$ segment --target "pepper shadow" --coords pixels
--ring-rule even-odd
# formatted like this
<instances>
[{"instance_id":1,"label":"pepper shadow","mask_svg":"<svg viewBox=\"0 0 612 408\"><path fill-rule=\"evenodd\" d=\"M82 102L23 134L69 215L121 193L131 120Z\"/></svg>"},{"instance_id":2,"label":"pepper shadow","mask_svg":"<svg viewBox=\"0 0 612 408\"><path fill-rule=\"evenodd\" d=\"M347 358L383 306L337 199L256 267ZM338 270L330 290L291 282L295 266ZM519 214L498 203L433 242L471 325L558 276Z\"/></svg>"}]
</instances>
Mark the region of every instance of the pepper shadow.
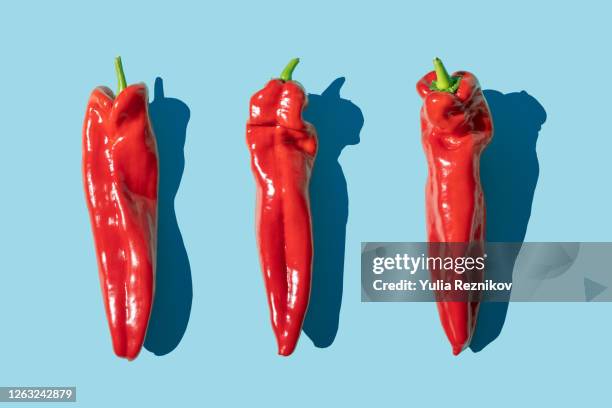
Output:
<instances>
[{"instance_id":1,"label":"pepper shadow","mask_svg":"<svg viewBox=\"0 0 612 408\"><path fill-rule=\"evenodd\" d=\"M345 81L343 76L333 81L321 95L308 94L309 103L303 117L316 127L318 138L318 149L309 188L313 229L314 252L312 281L310 301L304 323L303 330L316 347L325 348L332 344L337 334L343 289L343 278L347 219L349 202L346 179L338 159L345 146L358 144L360 140L360 131L364 123L364 118L358 106L340 96L340 90Z\"/></svg>"},{"instance_id":2,"label":"pepper shadow","mask_svg":"<svg viewBox=\"0 0 612 408\"><path fill-rule=\"evenodd\" d=\"M486 198L487 226L486 234L488 242L523 242L530 217L532 204L539 173L539 165L536 150L536 144L540 130L547 117L546 112L541 104L533 97L524 91L506 94L493 90L485 90L484 94L492 113L494 126L494 137L484 152L481 159L481 180ZM504 324L508 308L508 302L483 302L480 306L477 326L469 348L478 353L499 336ZM496 281L511 282L514 265L520 249L520 245L509 245L497 254L488 254L490 259L496 261L491 269L487 269L487 277Z\"/></svg>"},{"instance_id":3,"label":"pepper shadow","mask_svg":"<svg viewBox=\"0 0 612 408\"><path fill-rule=\"evenodd\" d=\"M185 164L184 153L187 126L190 116L190 111L187 105L178 99L164 97L163 79L158 77L155 81L154 92L154 99L149 105L149 114L156 137L160 163L158 205L158 243L155 294L152 312L144 345L146 349L158 356L168 354L177 347L185 332L189 320L193 296L190 264L178 224L174 207L174 202L181 180Z\"/></svg>"}]
</instances>

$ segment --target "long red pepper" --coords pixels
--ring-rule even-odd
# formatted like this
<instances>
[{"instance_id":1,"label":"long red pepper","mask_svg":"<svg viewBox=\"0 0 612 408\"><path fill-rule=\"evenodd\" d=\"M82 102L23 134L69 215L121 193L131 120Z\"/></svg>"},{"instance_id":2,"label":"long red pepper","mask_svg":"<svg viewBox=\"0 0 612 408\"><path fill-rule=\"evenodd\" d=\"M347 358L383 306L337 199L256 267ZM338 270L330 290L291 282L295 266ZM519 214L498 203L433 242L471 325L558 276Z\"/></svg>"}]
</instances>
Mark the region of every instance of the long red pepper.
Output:
<instances>
[{"instance_id":1,"label":"long red pepper","mask_svg":"<svg viewBox=\"0 0 612 408\"><path fill-rule=\"evenodd\" d=\"M428 175L426 187L426 220L429 243L470 243L464 246L450 245L445 248L435 248L458 256L457 250L470 251L472 255L482 253L485 236L485 205L479 170L481 153L492 138L493 126L490 111L475 75L461 70L449 76L441 61L437 57L434 61L435 70L428 73L417 84L417 91L424 101L421 113L422 142L428 163ZM441 301L437 303L441 321L455 355L459 354L469 343L474 331L479 307L479 301Z\"/></svg>"},{"instance_id":2,"label":"long red pepper","mask_svg":"<svg viewBox=\"0 0 612 408\"><path fill-rule=\"evenodd\" d=\"M311 172L317 148L316 132L313 126L302 119L302 113L307 103L307 97L301 85L291 79L292 73L299 60L292 59L279 78L270 80L266 86L250 98L250 116L247 123L246 138L251 157L251 165L257 188L256 215L256 234L273 329L277 340L279 354L286 356L293 352L299 337L309 301L313 251L308 189Z\"/></svg>"},{"instance_id":3,"label":"long red pepper","mask_svg":"<svg viewBox=\"0 0 612 408\"><path fill-rule=\"evenodd\" d=\"M92 92L87 106L83 130L83 177L87 203L92 226L104 303L116 355L130 360L135 359L142 348L149 320L153 298L157 240L158 156L155 139L148 115L148 99L146 86L142 84L126 86L121 60L117 57L116 64L119 86L117 97L108 87L98 87Z\"/></svg>"}]
</instances>

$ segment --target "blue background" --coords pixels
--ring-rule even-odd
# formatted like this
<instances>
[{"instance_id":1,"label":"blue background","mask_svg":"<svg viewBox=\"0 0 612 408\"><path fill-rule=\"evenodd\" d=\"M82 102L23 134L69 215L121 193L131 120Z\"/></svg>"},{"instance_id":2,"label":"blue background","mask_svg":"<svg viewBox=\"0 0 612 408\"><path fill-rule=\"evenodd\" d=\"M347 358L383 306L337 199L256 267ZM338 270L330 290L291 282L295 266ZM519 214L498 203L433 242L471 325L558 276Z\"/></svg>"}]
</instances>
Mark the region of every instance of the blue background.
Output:
<instances>
[{"instance_id":1,"label":"blue background","mask_svg":"<svg viewBox=\"0 0 612 408\"><path fill-rule=\"evenodd\" d=\"M548 113L537 143L540 171L526 241L611 241L609 158L612 140L608 123L610 106L609 4L585 1L551 5L538 2L371 2L367 4L324 1L202 5L173 2L133 4L109 1L93 3L23 2L1 5L2 25L0 172L2 183L0 207L0 385L76 385L81 406L161 406L202 402L207 406L341 406L350 405L456 406L577 405L609 399L610 343L612 339L609 304L511 304L501 336L477 354L469 350L453 358L432 304L369 304L360 302L360 241L424 241L423 188L426 168L419 137L418 114L421 102L413 87L438 55L451 70L461 68L477 73L483 88L508 93L526 90ZM188 328L178 347L163 357L145 351L132 363L114 357L103 310L92 240L81 182L81 128L88 95L97 84L116 85L112 58L122 54L128 82L144 81L151 88L157 75L164 79L166 96L182 100L191 110L185 145L185 170L176 201L176 213L190 262L194 296ZM269 322L253 233L254 187L244 135L249 97L296 55L302 60L294 75L311 93L320 94L336 77L347 78L340 94L362 109L364 120L360 144L345 148L340 160L348 185L349 205L343 299L337 338L328 348L316 348L305 335L292 358L278 358Z\"/></svg>"}]
</instances>

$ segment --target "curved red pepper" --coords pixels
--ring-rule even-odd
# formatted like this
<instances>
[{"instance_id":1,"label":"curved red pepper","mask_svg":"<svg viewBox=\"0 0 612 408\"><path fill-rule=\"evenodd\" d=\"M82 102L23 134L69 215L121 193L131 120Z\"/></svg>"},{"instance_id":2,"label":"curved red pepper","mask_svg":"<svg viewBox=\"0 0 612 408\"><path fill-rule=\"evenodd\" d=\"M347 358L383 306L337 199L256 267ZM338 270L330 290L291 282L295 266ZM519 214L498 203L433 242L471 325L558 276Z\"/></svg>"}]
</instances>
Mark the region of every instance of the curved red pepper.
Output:
<instances>
[{"instance_id":1,"label":"curved red pepper","mask_svg":"<svg viewBox=\"0 0 612 408\"><path fill-rule=\"evenodd\" d=\"M493 126L490 112L476 76L464 71L455 72L450 79L440 61L436 59L437 70L428 73L417 84L417 91L424 101L421 111L422 142L428 163L428 175L426 187L426 222L429 243L471 243L479 247L476 251L482 253L485 236L485 205L479 170L481 153L492 138ZM479 302L448 301L438 303L440 319L455 355L468 346L475 328ZM457 256L456 247L448 245L447 251Z\"/></svg>"},{"instance_id":2,"label":"curved red pepper","mask_svg":"<svg viewBox=\"0 0 612 408\"><path fill-rule=\"evenodd\" d=\"M313 126L302 119L302 113L307 103L307 97L300 84L291 80L291 73L299 60L291 61L279 79L270 80L265 87L253 95L250 101L250 116L247 123L246 137L251 156L251 165L257 188L256 219L256 234L273 329L278 343L278 353L287 356L293 352L299 337L309 300L310 293L313 250L308 190L311 172L317 148L316 132Z\"/></svg>"},{"instance_id":3,"label":"curved red pepper","mask_svg":"<svg viewBox=\"0 0 612 408\"><path fill-rule=\"evenodd\" d=\"M149 121L147 88L144 84L132 85L122 90L125 84L119 59L120 89L117 98L107 87L98 87L92 93L87 106L83 130L83 177L87 203L95 242L101 286L115 354L130 360L135 359L142 348L150 315L154 289L157 231L158 158L155 138Z\"/></svg>"}]
</instances>

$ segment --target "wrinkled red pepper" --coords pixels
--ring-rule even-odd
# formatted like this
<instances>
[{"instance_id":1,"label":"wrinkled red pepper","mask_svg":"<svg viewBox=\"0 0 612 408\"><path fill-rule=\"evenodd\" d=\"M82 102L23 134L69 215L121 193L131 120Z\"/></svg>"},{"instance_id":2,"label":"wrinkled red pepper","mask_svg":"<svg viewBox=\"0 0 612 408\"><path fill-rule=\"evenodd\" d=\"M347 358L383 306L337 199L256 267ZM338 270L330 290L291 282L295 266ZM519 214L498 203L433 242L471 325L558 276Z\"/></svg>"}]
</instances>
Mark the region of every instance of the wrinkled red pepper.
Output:
<instances>
[{"instance_id":1,"label":"wrinkled red pepper","mask_svg":"<svg viewBox=\"0 0 612 408\"><path fill-rule=\"evenodd\" d=\"M155 138L149 119L147 90L145 84L126 85L120 58L116 58L116 65L119 82L119 89L117 97L108 87L98 87L92 92L87 106L83 130L83 177L87 203L93 232L105 309L111 333L113 346L116 355L131 360L137 357L143 345L150 315L153 297L156 255L158 196L158 156Z\"/></svg>"},{"instance_id":2,"label":"wrinkled red pepper","mask_svg":"<svg viewBox=\"0 0 612 408\"><path fill-rule=\"evenodd\" d=\"M278 79L271 79L264 88L253 95L250 101L250 116L247 123L246 138L251 157L251 165L257 188L256 215L256 235L273 329L276 337L279 355L289 356L293 351L299 338L310 296L313 249L309 200L309 182L317 147L316 131L313 126L303 120L302 113L307 103L307 97L301 85L290 78L299 60L294 58L288 65Z\"/></svg>"},{"instance_id":3,"label":"wrinkled red pepper","mask_svg":"<svg viewBox=\"0 0 612 408\"><path fill-rule=\"evenodd\" d=\"M428 73L417 84L417 91L424 101L421 111L422 142L428 163L428 176L426 186L426 222L429 243L470 243L471 256L482 254L485 237L485 204L480 179L480 155L493 136L493 126L490 111L475 75L461 70L449 76L441 61L437 57L434 61L435 70ZM437 303L441 322L452 347L455 356L468 346L475 329L479 306L479 301L441 301ZM448 252L458 256L456 246L448 245ZM477 251L472 252L475 244Z\"/></svg>"}]
</instances>

